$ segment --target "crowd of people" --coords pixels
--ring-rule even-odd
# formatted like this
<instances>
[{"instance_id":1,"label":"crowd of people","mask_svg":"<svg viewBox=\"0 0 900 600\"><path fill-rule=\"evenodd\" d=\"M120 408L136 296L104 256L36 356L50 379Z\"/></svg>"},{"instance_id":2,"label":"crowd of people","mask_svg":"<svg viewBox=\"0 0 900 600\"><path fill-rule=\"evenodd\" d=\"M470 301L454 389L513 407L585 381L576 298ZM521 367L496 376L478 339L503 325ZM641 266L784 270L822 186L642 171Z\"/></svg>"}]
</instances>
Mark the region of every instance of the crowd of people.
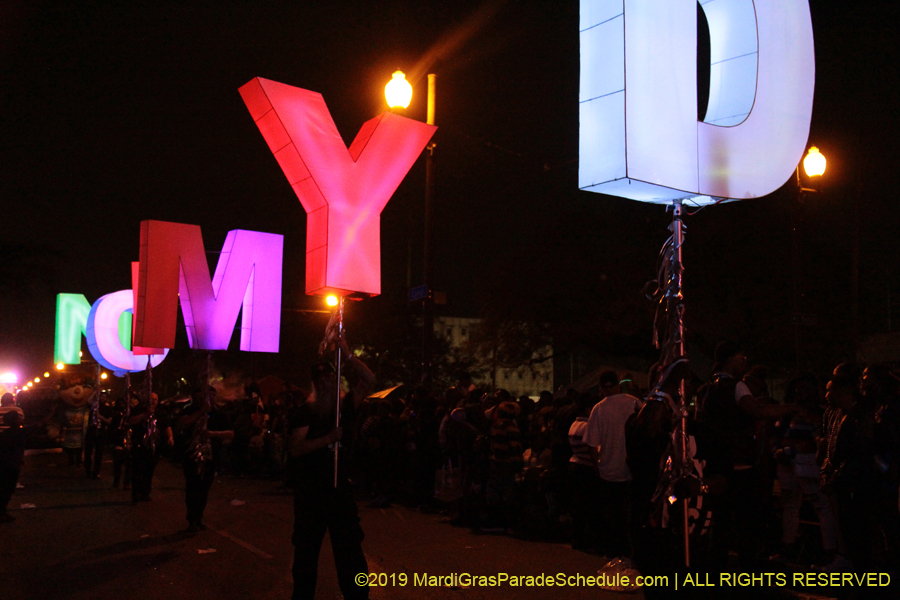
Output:
<instances>
[{"instance_id":1,"label":"crowd of people","mask_svg":"<svg viewBox=\"0 0 900 600\"><path fill-rule=\"evenodd\" d=\"M697 380L683 359L652 369L648 390L639 390L612 371L603 373L595 390L542 392L537 400L477 386L467 374L440 395L423 386L370 397L375 378L342 341L351 391L344 395L339 425L334 418L335 374L327 360L313 365L311 392L291 391L263 398L257 385L246 385L244 398L225 401L212 388L158 402L155 394L137 393L113 402L102 393L83 418L81 443L65 447L72 465L83 465L86 477L100 478L103 452L113 453L112 486L130 488L134 502L150 501L154 469L160 455L182 463L186 484L186 516L190 532L203 529L203 508L216 475L280 478L295 491L295 579L306 587L295 597L312 597L321 538L329 528L339 569L352 575L365 568L355 499L379 508L398 503L424 511L443 512L449 524L528 538L569 542L577 550L626 561L647 573L676 568L683 560L682 501L687 502L692 565L712 571L729 570L729 552L736 553L739 571L758 571L769 561L832 570L896 570L900 562L900 379L885 365L840 364L826 382L804 373L788 382L782 403L771 398L764 368L752 368L739 344L724 341L715 350L716 368L707 382ZM12 396L2 400L4 430L0 434L0 520L12 520L5 510L19 470L26 432ZM673 435L682 419L681 396L685 397L689 469L672 469L673 458L684 450ZM336 473L334 445L339 447Z\"/></svg>"}]
</instances>

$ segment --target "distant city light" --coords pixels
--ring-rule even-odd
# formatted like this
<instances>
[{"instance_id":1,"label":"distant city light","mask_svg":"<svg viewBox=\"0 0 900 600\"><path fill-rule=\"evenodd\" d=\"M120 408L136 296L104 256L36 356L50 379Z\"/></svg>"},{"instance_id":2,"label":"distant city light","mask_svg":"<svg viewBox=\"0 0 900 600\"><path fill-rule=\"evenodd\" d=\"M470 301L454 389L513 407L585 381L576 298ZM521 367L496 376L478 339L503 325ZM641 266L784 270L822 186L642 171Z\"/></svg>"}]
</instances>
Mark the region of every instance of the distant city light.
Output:
<instances>
[{"instance_id":1,"label":"distant city light","mask_svg":"<svg viewBox=\"0 0 900 600\"><path fill-rule=\"evenodd\" d=\"M18 379L17 375L11 372L7 372L0 375L0 383L9 384L13 384L17 383Z\"/></svg>"},{"instance_id":2,"label":"distant city light","mask_svg":"<svg viewBox=\"0 0 900 600\"><path fill-rule=\"evenodd\" d=\"M39 383L41 381L39 377L37 377L34 379L34 383Z\"/></svg>"}]
</instances>

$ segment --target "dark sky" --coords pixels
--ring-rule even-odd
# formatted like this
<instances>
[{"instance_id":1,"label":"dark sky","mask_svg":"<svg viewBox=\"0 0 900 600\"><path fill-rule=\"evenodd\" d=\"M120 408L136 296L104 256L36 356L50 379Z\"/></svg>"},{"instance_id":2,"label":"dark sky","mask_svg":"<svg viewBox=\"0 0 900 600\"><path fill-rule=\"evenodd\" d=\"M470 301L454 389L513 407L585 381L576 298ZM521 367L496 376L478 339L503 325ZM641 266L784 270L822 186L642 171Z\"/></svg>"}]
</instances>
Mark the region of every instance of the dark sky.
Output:
<instances>
[{"instance_id":1,"label":"dark sky","mask_svg":"<svg viewBox=\"0 0 900 600\"><path fill-rule=\"evenodd\" d=\"M60 292L84 293L89 300L129 286L129 262L137 259L140 220L157 219L202 225L207 250L218 250L228 230L239 228L285 234L285 307L311 306L303 294L305 215L236 91L256 75L321 92L344 139L350 142L363 122L384 110L382 88L396 68L418 77L409 117L424 119L425 72L438 73L436 288L447 290L451 313L477 315L499 280L504 289L582 306L590 319L601 319L606 306L639 302L639 282L653 277L656 254L665 237L667 217L661 207L577 191L578 105L578 3L574 0L483 3L465 1L130 3L84 2L67 4L35 1L6 2L0 12L2 260L0 267L0 370L43 371L51 362L55 295ZM899 296L896 188L897 166L897 3L812 1L818 82L810 140L829 158L829 169L820 194L807 202L804 220L810 307L822 321L846 319L851 203L861 205L861 328L870 333L893 327L891 288ZM768 198L712 207L688 221L688 284L703 339L785 326L784 298L770 293L785 288L789 260L791 184ZM404 301L409 265L411 285L419 284L424 169L420 160L386 208L382 220L384 295L390 301Z\"/></svg>"}]
</instances>

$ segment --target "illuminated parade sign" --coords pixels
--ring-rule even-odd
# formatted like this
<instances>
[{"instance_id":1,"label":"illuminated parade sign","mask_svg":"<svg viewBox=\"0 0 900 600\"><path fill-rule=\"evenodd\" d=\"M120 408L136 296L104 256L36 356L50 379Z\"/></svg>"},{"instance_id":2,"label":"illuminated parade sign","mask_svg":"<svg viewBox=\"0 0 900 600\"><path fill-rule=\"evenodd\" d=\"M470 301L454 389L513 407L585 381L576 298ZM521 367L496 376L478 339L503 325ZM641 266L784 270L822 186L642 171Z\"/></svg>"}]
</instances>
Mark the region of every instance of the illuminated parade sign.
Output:
<instances>
[{"instance_id":1,"label":"illuminated parade sign","mask_svg":"<svg viewBox=\"0 0 900 600\"><path fill-rule=\"evenodd\" d=\"M134 345L153 348L174 348L178 305L180 301L191 349L227 350L239 313L242 313L240 344L241 351L278 352L280 331L283 239L281 235L234 229L228 233L211 281L200 226L156 221L142 221L141 229L140 266L134 334Z\"/></svg>"},{"instance_id":2,"label":"illuminated parade sign","mask_svg":"<svg viewBox=\"0 0 900 600\"><path fill-rule=\"evenodd\" d=\"M344 143L320 94L262 78L255 78L240 88L241 95L255 122L307 213L307 235L306 294L322 295L329 293L378 295L381 291L380 238L380 213L437 128L387 112L365 123L348 149Z\"/></svg>"},{"instance_id":3,"label":"illuminated parade sign","mask_svg":"<svg viewBox=\"0 0 900 600\"><path fill-rule=\"evenodd\" d=\"M92 306L82 294L57 294L56 332L54 362L65 364L79 364L81 360L80 352L82 335L86 336L91 354L97 362L119 375L127 371L132 372L141 371L147 367L147 357L131 352L133 298L133 290L123 290L101 297ZM168 351L164 349L150 356L150 365L154 367L161 363Z\"/></svg>"},{"instance_id":4,"label":"illuminated parade sign","mask_svg":"<svg viewBox=\"0 0 900 600\"><path fill-rule=\"evenodd\" d=\"M581 0L580 35L581 49L579 185L581 189L648 202L668 203L675 199L693 197L702 204L712 197L741 199L765 196L780 187L790 176L802 156L808 138L813 99L815 68L812 30L808 0L701 0L700 4L708 22L711 46L709 103L704 122L697 120L697 0Z\"/></svg>"},{"instance_id":5,"label":"illuminated parade sign","mask_svg":"<svg viewBox=\"0 0 900 600\"><path fill-rule=\"evenodd\" d=\"M148 363L148 356L138 355L131 351L131 329L133 305L133 291L129 289L105 295L95 302L91 308L86 325L86 337L91 354L99 364L115 371L117 375L125 371L135 372L145 369ZM149 355L150 366L155 367L164 359L169 350L164 348L162 353Z\"/></svg>"}]
</instances>

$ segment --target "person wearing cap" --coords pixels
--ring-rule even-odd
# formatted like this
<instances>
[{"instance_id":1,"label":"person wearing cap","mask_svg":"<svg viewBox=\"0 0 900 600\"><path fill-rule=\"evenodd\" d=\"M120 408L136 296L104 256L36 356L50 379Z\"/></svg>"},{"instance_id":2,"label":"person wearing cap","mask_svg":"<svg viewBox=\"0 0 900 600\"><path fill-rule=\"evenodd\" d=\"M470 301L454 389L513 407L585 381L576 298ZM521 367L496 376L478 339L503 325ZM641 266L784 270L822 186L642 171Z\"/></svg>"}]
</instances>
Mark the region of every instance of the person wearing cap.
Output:
<instances>
[{"instance_id":1,"label":"person wearing cap","mask_svg":"<svg viewBox=\"0 0 900 600\"><path fill-rule=\"evenodd\" d=\"M618 375L613 371L605 371L600 377L601 394L605 397L591 409L583 439L584 443L591 447L592 455L599 477L598 491L599 497L598 510L602 520L599 550L610 558L630 556L632 551L628 537L628 503L632 476L627 463L625 428L627 420L643 406L641 400L633 396L621 393Z\"/></svg>"},{"instance_id":2,"label":"person wearing cap","mask_svg":"<svg viewBox=\"0 0 900 600\"><path fill-rule=\"evenodd\" d=\"M364 536L351 486L347 474L345 453L339 455L337 481L335 486L334 445L342 440L343 428L335 426L338 384L334 369L328 362L320 361L313 366L311 375L314 391L292 416L288 426L289 436L289 481L294 489L294 527L292 540L295 550L292 570L294 583L293 596L295 600L313 600L315 596L319 554L325 533L329 533L341 592L346 600L364 600L368 598L368 585L357 585L354 578L361 573L369 573L361 545ZM346 423L369 394L374 378L372 372L350 352L345 339L339 337L337 344L344 364L358 379L356 386L341 399L341 423Z\"/></svg>"}]
</instances>

